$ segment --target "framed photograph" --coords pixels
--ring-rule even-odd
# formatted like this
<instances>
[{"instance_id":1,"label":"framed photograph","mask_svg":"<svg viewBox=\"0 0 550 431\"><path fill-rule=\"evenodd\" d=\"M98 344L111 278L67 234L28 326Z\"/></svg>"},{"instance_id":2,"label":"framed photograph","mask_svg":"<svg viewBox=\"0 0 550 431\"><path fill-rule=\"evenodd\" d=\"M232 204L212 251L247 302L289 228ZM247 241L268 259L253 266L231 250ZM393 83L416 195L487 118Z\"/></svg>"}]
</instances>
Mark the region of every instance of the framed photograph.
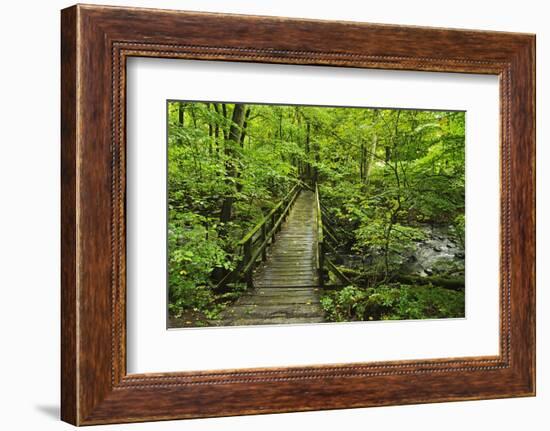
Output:
<instances>
[{"instance_id":1,"label":"framed photograph","mask_svg":"<svg viewBox=\"0 0 550 431\"><path fill-rule=\"evenodd\" d=\"M535 35L82 5L62 10L62 401L62 420L81 425L527 396L535 395Z\"/></svg>"}]
</instances>

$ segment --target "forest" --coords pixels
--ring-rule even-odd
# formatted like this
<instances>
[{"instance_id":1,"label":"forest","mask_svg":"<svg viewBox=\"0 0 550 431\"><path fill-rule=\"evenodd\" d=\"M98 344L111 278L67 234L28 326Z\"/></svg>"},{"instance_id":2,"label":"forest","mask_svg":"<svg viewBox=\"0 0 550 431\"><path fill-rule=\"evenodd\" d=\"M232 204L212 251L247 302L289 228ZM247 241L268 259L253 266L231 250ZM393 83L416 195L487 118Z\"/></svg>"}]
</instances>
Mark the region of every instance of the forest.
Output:
<instances>
[{"instance_id":1,"label":"forest","mask_svg":"<svg viewBox=\"0 0 550 431\"><path fill-rule=\"evenodd\" d=\"M167 106L168 140L168 305L169 327L188 327L251 324L454 318L465 316L465 112L451 111L248 104L238 103L168 101ZM300 264L288 254L287 249L300 254ZM294 286L291 280L306 280ZM295 261L295 275L290 269Z\"/></svg>"}]
</instances>

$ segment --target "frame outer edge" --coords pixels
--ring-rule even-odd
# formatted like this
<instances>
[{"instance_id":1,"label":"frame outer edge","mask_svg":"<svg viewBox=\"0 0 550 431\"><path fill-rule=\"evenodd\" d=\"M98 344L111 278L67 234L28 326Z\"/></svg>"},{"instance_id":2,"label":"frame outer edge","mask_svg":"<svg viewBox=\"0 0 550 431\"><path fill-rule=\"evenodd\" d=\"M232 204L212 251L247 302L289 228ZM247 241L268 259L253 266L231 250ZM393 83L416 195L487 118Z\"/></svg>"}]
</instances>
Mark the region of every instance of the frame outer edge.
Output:
<instances>
[{"instance_id":1,"label":"frame outer edge","mask_svg":"<svg viewBox=\"0 0 550 431\"><path fill-rule=\"evenodd\" d=\"M529 338L525 351L527 356L526 363L527 395L536 397L536 263L536 145L536 35L532 35L527 38L525 49L521 53L520 63L525 69L524 84L526 88L525 95L525 112L531 115L524 115L522 119L524 123L526 139L525 145L528 149L526 163L529 174L526 179L529 185L527 188L528 194L525 199L529 212L528 216L529 222L526 241L527 245L525 257L527 257L525 264L528 265L529 285L525 287L524 292L528 306L527 314L525 319L527 327L526 332Z\"/></svg>"},{"instance_id":2,"label":"frame outer edge","mask_svg":"<svg viewBox=\"0 0 550 431\"><path fill-rule=\"evenodd\" d=\"M107 345L107 329L112 330L113 321L93 314L104 313L113 305L101 283L93 292L89 291L91 280L95 283L96 278L87 272L92 264L105 266L105 258L94 260L91 265L86 259L94 256L96 243L90 240L90 215L106 213L106 207L98 208L89 202L90 187L95 183L105 185L98 174L88 178L91 162L98 163L105 173L105 159L96 151L106 151L104 131L95 132L87 122L96 114L104 119L108 107L101 95L104 90L86 78L95 71L100 81L107 78L107 65L89 61L92 57L88 45L106 58L106 50L119 35L114 32L130 17L119 11L132 11L132 17L152 10L120 8L110 10L106 21L98 13L103 7L77 5L62 11L61 45L62 49L61 139L62 243L61 251L62 271L62 323L61 327L62 347L62 404L61 415L63 420L74 425L129 422L194 417L203 417L360 407L380 405L419 403L532 395L534 391L534 262L524 261L520 266L528 277L520 294L514 294L516 302L527 305L522 313L525 320L515 332L514 340L528 351L514 355L514 374L498 372L495 377L506 377L506 382L490 384L480 377L473 390L442 397L425 398L415 395L382 402L357 400L358 393L351 395L347 382L341 391L350 401L339 401L324 379L314 380L305 379L316 397L309 403L294 407L282 401L289 399L286 390L299 391L298 387L259 381L231 382L210 390L209 385L193 384L193 388L122 388L117 378L106 375L107 357L111 366L115 366L113 355L104 349ZM534 117L519 115L520 128L529 133L520 141L525 145L524 154L516 162L533 170L516 184L526 186L516 203L527 211L527 220L522 232L529 241L519 248L526 252L526 258L534 258L534 242L530 240L534 230ZM513 103L513 112L525 107L525 114L534 114L534 82L524 82L534 78L534 36L521 40L525 35L505 35L508 59L515 58L515 71L523 71L518 88L523 104ZM258 391L270 395L284 394L280 403L266 408L242 401L236 407L224 401L244 390ZM154 398L171 409L169 415L147 413L147 397ZM88 103L102 101L97 110L90 113ZM201 402L217 404L205 412ZM360 389L368 399L370 389L363 384ZM419 70L423 63L421 58L411 70ZM508 391L503 390L502 383L511 385ZM301 20L287 19L297 24ZM392 61L389 68L397 66ZM329 64L337 62L329 58ZM107 279L103 273L102 283ZM270 20L276 17L261 17ZM191 21L196 14L190 14Z\"/></svg>"},{"instance_id":3,"label":"frame outer edge","mask_svg":"<svg viewBox=\"0 0 550 431\"><path fill-rule=\"evenodd\" d=\"M523 41L522 45L517 48L511 60L511 111L510 132L512 141L511 150L511 169L510 180L512 189L511 204L511 223L513 227L511 242L511 279L513 300L511 313L513 317L511 361L513 366L515 380L520 396L536 396L536 259L536 164L535 157L536 151L535 126L535 81L536 61L535 46L536 40L534 35L528 35Z\"/></svg>"},{"instance_id":4,"label":"frame outer edge","mask_svg":"<svg viewBox=\"0 0 550 431\"><path fill-rule=\"evenodd\" d=\"M531 148L530 173L530 177L532 181L532 189L529 198L532 204L531 213L532 233L533 240L531 252L532 253L531 272L532 281L530 287L529 297L531 302L531 312L529 321L531 342L530 357L530 388L529 395L536 396L537 388L536 380L537 378L536 347L537 345L536 332L536 243L537 239L536 234L536 168L536 81L536 35L532 35L528 41L527 63L530 67L529 74L526 80L530 89L529 99L528 101L531 111L530 123L529 144Z\"/></svg>"},{"instance_id":5,"label":"frame outer edge","mask_svg":"<svg viewBox=\"0 0 550 431\"><path fill-rule=\"evenodd\" d=\"M77 174L78 100L78 30L78 5L61 10L61 173L61 335L61 404L60 412L61 420L74 425L79 424L78 336L78 314L77 235L78 195Z\"/></svg>"},{"instance_id":6,"label":"frame outer edge","mask_svg":"<svg viewBox=\"0 0 550 431\"><path fill-rule=\"evenodd\" d=\"M536 337L536 285L537 281L536 272L537 263L536 256L536 243L537 239L536 232L536 181L536 172L537 168L536 161L536 154L537 150L536 143L536 125L537 121L536 112L536 41L536 35L533 35L530 45L530 56L532 63L531 79L533 84L531 100L532 108L532 116L533 122L531 142L533 147L532 166L532 177L534 182L532 195L533 209L534 241L533 248L534 246L533 273L532 299L533 315L531 320L532 330L533 349L532 354L532 370L531 374L532 380L532 395L536 397L537 391L537 377L536 348L537 344Z\"/></svg>"}]
</instances>

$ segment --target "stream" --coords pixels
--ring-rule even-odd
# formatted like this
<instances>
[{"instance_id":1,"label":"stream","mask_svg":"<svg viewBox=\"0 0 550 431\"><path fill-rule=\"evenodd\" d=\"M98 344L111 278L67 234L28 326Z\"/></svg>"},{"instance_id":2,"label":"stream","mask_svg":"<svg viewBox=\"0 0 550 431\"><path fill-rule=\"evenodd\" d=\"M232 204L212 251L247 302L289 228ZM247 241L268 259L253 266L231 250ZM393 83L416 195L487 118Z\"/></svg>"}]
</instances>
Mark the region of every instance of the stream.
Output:
<instances>
[{"instance_id":1,"label":"stream","mask_svg":"<svg viewBox=\"0 0 550 431\"><path fill-rule=\"evenodd\" d=\"M418 242L415 250L411 253L403 257L403 261L400 272L407 274L421 276L429 276L433 275L444 276L464 276L465 258L465 253L463 248L454 240L449 227L445 226L434 226L426 225L421 228L426 235L426 239Z\"/></svg>"},{"instance_id":2,"label":"stream","mask_svg":"<svg viewBox=\"0 0 550 431\"><path fill-rule=\"evenodd\" d=\"M421 226L426 238L416 242L416 247L411 251L400 255L399 260L400 267L399 272L404 275L418 276L425 277L431 276L450 277L463 277L465 268L465 254L464 250L458 242L454 240L452 232L452 227L446 226L434 226L426 224ZM373 260L372 256L349 255L339 255L337 259L339 263L349 268L361 270L367 265L371 264Z\"/></svg>"}]
</instances>

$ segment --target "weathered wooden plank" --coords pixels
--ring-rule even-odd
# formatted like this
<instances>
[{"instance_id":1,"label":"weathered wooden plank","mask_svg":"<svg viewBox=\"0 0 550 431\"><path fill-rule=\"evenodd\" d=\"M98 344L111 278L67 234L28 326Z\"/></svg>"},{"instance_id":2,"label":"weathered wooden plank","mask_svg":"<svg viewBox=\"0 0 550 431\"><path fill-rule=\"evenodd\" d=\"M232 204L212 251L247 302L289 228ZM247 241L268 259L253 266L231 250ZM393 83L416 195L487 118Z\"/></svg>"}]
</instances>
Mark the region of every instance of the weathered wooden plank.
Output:
<instances>
[{"instance_id":1,"label":"weathered wooden plank","mask_svg":"<svg viewBox=\"0 0 550 431\"><path fill-rule=\"evenodd\" d=\"M255 319L251 318L247 319L236 319L230 322L232 326L239 326L262 325L278 325L285 324L283 325L303 324L324 323L325 321L323 317L303 317L299 318L277 317L267 318Z\"/></svg>"},{"instance_id":2,"label":"weathered wooden plank","mask_svg":"<svg viewBox=\"0 0 550 431\"><path fill-rule=\"evenodd\" d=\"M255 305L240 305L231 307L226 314L227 318L235 317L240 319L243 318L253 318L258 319L263 318L267 319L277 317L295 318L300 317L319 317L322 310L319 303L313 304L268 304Z\"/></svg>"},{"instance_id":3,"label":"weathered wooden plank","mask_svg":"<svg viewBox=\"0 0 550 431\"><path fill-rule=\"evenodd\" d=\"M310 292L320 292L321 290L320 288L312 286L304 287L289 287L286 286L282 287L273 287L259 288L255 289L254 294L259 295L268 295L291 294L295 294L297 295L301 293Z\"/></svg>"},{"instance_id":4,"label":"weathered wooden plank","mask_svg":"<svg viewBox=\"0 0 550 431\"><path fill-rule=\"evenodd\" d=\"M294 266L287 266L283 267L283 266L276 268L271 267L264 270L264 275L273 277L280 276L284 277L287 276L301 276L312 275L310 269L303 265L298 265Z\"/></svg>"},{"instance_id":5,"label":"weathered wooden plank","mask_svg":"<svg viewBox=\"0 0 550 431\"><path fill-rule=\"evenodd\" d=\"M302 294L302 295L291 292L289 294L288 292L281 295L263 295L265 299L262 301L274 305L288 305L311 304L315 302L318 302L318 298L314 295ZM255 305L258 303L258 299L257 295L253 295L247 296L239 300L239 305Z\"/></svg>"},{"instance_id":6,"label":"weathered wooden plank","mask_svg":"<svg viewBox=\"0 0 550 431\"><path fill-rule=\"evenodd\" d=\"M317 272L315 265L315 252L317 245L317 232L314 194L310 191L302 191L296 199L286 221L282 224L274 242L270 244L265 261L253 273L253 283L256 289L241 298L222 313L222 319L215 325L249 325L272 324L317 323L324 321L324 313L320 305Z\"/></svg>"}]
</instances>

